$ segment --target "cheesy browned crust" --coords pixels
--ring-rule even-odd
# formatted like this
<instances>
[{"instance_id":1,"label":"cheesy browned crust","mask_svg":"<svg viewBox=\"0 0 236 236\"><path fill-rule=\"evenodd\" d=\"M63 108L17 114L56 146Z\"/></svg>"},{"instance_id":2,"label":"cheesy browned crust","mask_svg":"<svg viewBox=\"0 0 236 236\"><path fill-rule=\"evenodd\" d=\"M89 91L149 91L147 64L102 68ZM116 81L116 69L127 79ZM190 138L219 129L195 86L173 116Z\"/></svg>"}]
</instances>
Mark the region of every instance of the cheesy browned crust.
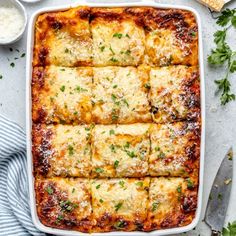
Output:
<instances>
[{"instance_id":1,"label":"cheesy browned crust","mask_svg":"<svg viewBox=\"0 0 236 236\"><path fill-rule=\"evenodd\" d=\"M149 195L148 214L147 219L145 223L145 231L148 231L156 229L163 229L167 228L178 227L187 225L192 222L195 215L195 211L197 207L197 186L193 184L192 179L174 178L167 178L162 177L158 178L151 178L151 181L149 189Z\"/></svg>"},{"instance_id":2,"label":"cheesy browned crust","mask_svg":"<svg viewBox=\"0 0 236 236\"><path fill-rule=\"evenodd\" d=\"M142 230L147 214L148 202L148 198L149 178L139 179L126 179L122 178L120 179L116 179L104 180L98 179L91 182L92 188L92 196L93 218L96 222L93 232L97 232L118 231L122 230L125 231Z\"/></svg>"},{"instance_id":3,"label":"cheesy browned crust","mask_svg":"<svg viewBox=\"0 0 236 236\"><path fill-rule=\"evenodd\" d=\"M198 67L189 67L180 65L182 66L172 66L166 67L152 68L150 72L150 91L149 95L152 108L152 112L153 118L155 122L160 123L173 122L181 120L195 120L199 119L200 115L200 89L199 72Z\"/></svg>"},{"instance_id":4,"label":"cheesy browned crust","mask_svg":"<svg viewBox=\"0 0 236 236\"><path fill-rule=\"evenodd\" d=\"M193 13L185 10L171 9L145 8L126 8L125 12L135 17L138 17L140 23L142 23L145 30L146 36L145 44L146 48L146 55L145 62L155 66L161 66L176 65L180 64L185 65L198 65L198 30L197 23L195 17Z\"/></svg>"},{"instance_id":5,"label":"cheesy browned crust","mask_svg":"<svg viewBox=\"0 0 236 236\"><path fill-rule=\"evenodd\" d=\"M187 177L191 175L195 170L199 168L200 148L200 133L201 127L199 123L189 122L177 122L172 124L166 124L152 125L150 133L151 147L151 151L149 161L149 174L152 176L183 176Z\"/></svg>"},{"instance_id":6,"label":"cheesy browned crust","mask_svg":"<svg viewBox=\"0 0 236 236\"><path fill-rule=\"evenodd\" d=\"M92 217L91 194L90 184L89 180L74 178L76 179L56 178L47 178L49 179L36 178L35 184L37 213L42 223L47 226L62 229L73 229L78 230L82 232L89 232L93 225Z\"/></svg>"},{"instance_id":7,"label":"cheesy browned crust","mask_svg":"<svg viewBox=\"0 0 236 236\"><path fill-rule=\"evenodd\" d=\"M89 177L91 170L91 142L90 144L92 126L86 125L80 126L58 125L52 125L38 124L33 126L32 133L33 145L32 149L34 160L34 166L35 172L39 175L50 177L55 176L68 177Z\"/></svg>"},{"instance_id":8,"label":"cheesy browned crust","mask_svg":"<svg viewBox=\"0 0 236 236\"><path fill-rule=\"evenodd\" d=\"M143 177L148 175L148 162L150 149L149 132L149 124L135 124L133 125L117 125L119 126L111 125L98 125L94 128L92 136L92 175L95 177Z\"/></svg>"},{"instance_id":9,"label":"cheesy browned crust","mask_svg":"<svg viewBox=\"0 0 236 236\"><path fill-rule=\"evenodd\" d=\"M94 73L93 82L93 104L92 115L94 123L103 124L111 124L115 123L120 124L125 124L141 122L151 122L150 107L148 97L148 89L144 86L147 85L149 80L148 71L147 67L100 67L93 69Z\"/></svg>"},{"instance_id":10,"label":"cheesy browned crust","mask_svg":"<svg viewBox=\"0 0 236 236\"><path fill-rule=\"evenodd\" d=\"M194 219L197 206L200 153L201 122L200 111L200 81L198 63L198 28L194 14L186 10L145 7L103 8L81 6L62 11L45 13L39 16L35 24L35 38L32 79L32 151L35 182L35 191L37 214L41 223L49 227L88 233L119 231L150 231L187 225Z\"/></svg>"},{"instance_id":11,"label":"cheesy browned crust","mask_svg":"<svg viewBox=\"0 0 236 236\"><path fill-rule=\"evenodd\" d=\"M69 124L73 123L91 123L91 118L92 105L91 100L92 94L91 90L92 84L92 68L87 67L85 68L81 67L75 68L61 67L51 66L49 67L35 67L33 72L32 85L32 118L34 122L45 123L65 123Z\"/></svg>"},{"instance_id":12,"label":"cheesy browned crust","mask_svg":"<svg viewBox=\"0 0 236 236\"><path fill-rule=\"evenodd\" d=\"M54 65L61 66L67 66L71 67L76 66L87 66L92 64L92 37L90 32L89 19L89 15L90 9L87 7L80 7L61 12L56 12L46 13L39 16L36 22L35 27L35 41L34 54L33 65L36 66Z\"/></svg>"}]
</instances>

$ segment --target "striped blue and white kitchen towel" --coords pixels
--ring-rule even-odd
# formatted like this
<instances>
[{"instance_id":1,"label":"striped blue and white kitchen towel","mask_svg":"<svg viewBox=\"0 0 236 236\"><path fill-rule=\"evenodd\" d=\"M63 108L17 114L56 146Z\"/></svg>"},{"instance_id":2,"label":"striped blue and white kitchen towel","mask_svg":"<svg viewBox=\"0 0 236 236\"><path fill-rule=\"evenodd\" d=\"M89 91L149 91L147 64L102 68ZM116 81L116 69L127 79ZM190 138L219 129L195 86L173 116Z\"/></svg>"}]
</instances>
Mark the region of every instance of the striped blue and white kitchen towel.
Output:
<instances>
[{"instance_id":1,"label":"striped blue and white kitchen towel","mask_svg":"<svg viewBox=\"0 0 236 236\"><path fill-rule=\"evenodd\" d=\"M27 174L26 167L26 140L24 132L17 124L0 115L0 236L25 235L45 235L37 230L32 223L30 211L29 207Z\"/></svg>"}]
</instances>

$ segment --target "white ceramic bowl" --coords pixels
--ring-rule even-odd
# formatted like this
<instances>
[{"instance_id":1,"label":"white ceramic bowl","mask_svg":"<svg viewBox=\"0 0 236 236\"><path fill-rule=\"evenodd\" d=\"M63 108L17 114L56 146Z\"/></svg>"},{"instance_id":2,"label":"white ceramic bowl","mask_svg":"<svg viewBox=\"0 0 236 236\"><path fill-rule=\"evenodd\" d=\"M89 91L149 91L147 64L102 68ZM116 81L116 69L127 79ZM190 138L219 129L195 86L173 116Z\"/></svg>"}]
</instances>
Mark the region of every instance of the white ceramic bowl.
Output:
<instances>
[{"instance_id":1,"label":"white ceramic bowl","mask_svg":"<svg viewBox=\"0 0 236 236\"><path fill-rule=\"evenodd\" d=\"M27 16L26 11L23 5L17 0L1 0L0 2L0 6L13 6L17 8L22 16L23 16L24 22L24 24L21 30L12 38L11 38L4 40L0 40L0 45L4 45L11 44L17 41L23 36L27 23Z\"/></svg>"}]
</instances>

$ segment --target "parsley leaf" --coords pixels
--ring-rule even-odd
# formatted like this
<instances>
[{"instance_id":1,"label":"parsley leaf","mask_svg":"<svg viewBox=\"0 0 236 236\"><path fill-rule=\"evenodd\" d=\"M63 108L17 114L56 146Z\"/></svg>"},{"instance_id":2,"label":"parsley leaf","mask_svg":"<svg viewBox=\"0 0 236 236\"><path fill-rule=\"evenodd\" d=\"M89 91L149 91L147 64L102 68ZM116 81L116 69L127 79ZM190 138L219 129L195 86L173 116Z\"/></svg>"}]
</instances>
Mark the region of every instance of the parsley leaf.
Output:
<instances>
[{"instance_id":1,"label":"parsley leaf","mask_svg":"<svg viewBox=\"0 0 236 236\"><path fill-rule=\"evenodd\" d=\"M213 65L221 65L227 60L231 57L232 53L231 49L229 47L226 43L225 43L218 45L219 46L215 49L213 49L211 54L208 58L208 62Z\"/></svg>"},{"instance_id":2,"label":"parsley leaf","mask_svg":"<svg viewBox=\"0 0 236 236\"><path fill-rule=\"evenodd\" d=\"M227 228L223 228L222 235L223 236L229 236L236 235L236 221L235 221L231 223L228 223Z\"/></svg>"},{"instance_id":3,"label":"parsley leaf","mask_svg":"<svg viewBox=\"0 0 236 236\"><path fill-rule=\"evenodd\" d=\"M224 43L226 36L226 29L222 30L219 30L214 33L214 41L216 44L220 44Z\"/></svg>"},{"instance_id":4,"label":"parsley leaf","mask_svg":"<svg viewBox=\"0 0 236 236\"><path fill-rule=\"evenodd\" d=\"M216 23L220 26L222 26L222 27L227 25L229 23L236 12L236 10L234 9L230 10L232 9L225 9L218 18Z\"/></svg>"},{"instance_id":5,"label":"parsley leaf","mask_svg":"<svg viewBox=\"0 0 236 236\"><path fill-rule=\"evenodd\" d=\"M231 63L230 67L230 71L231 73L236 72L236 60L235 60Z\"/></svg>"},{"instance_id":6,"label":"parsley leaf","mask_svg":"<svg viewBox=\"0 0 236 236\"><path fill-rule=\"evenodd\" d=\"M216 45L216 49L212 49L211 53L208 57L208 63L215 66L223 66L223 65L227 66L226 68L226 72L225 76L221 79L215 80L215 82L218 88L217 89L221 94L221 99L220 97L221 105L224 105L229 102L233 100L235 100L235 96L236 95L231 92L231 85L229 80L229 76L231 72L232 73L236 72L236 62L235 58L236 54L236 51L232 51L228 44L226 42L226 37L228 29L232 26L236 28L236 9L227 9L223 11L222 12L221 14L218 18L216 23L221 26L225 28L214 33L214 41Z\"/></svg>"},{"instance_id":7,"label":"parsley leaf","mask_svg":"<svg viewBox=\"0 0 236 236\"><path fill-rule=\"evenodd\" d=\"M117 203L119 204L115 205L115 211L117 211L122 207L123 203Z\"/></svg>"}]
</instances>

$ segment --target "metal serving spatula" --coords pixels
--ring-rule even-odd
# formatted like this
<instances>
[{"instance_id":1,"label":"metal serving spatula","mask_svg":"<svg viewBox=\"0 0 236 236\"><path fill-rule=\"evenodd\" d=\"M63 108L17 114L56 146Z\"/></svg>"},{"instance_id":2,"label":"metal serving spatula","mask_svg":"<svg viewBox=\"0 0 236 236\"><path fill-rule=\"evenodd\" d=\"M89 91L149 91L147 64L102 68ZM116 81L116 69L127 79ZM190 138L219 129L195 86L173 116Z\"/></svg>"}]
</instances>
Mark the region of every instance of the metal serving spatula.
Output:
<instances>
[{"instance_id":1,"label":"metal serving spatula","mask_svg":"<svg viewBox=\"0 0 236 236\"><path fill-rule=\"evenodd\" d=\"M205 216L205 222L211 227L212 231L212 236L219 236L221 235L221 231L223 227L225 218L230 197L231 187L232 183L233 169L233 153L232 148L230 148L223 160L215 178L210 194L206 211Z\"/></svg>"}]
</instances>

